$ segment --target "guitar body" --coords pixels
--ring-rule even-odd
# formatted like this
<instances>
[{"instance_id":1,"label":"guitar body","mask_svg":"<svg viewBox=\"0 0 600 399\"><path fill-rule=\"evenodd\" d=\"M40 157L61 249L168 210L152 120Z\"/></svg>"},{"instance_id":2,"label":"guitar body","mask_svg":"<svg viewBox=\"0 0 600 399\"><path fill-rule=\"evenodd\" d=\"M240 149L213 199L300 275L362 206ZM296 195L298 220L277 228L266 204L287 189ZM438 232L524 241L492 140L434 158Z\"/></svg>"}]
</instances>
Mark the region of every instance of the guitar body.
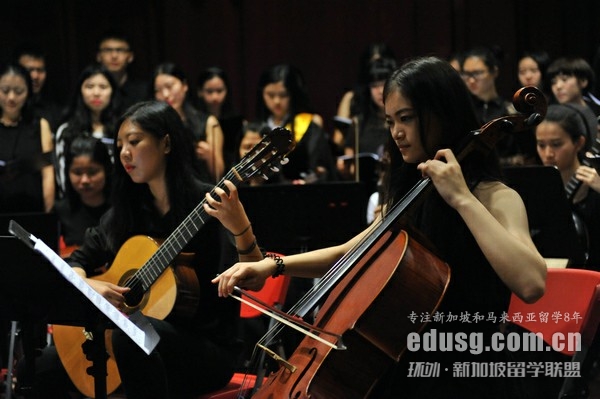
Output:
<instances>
[{"instance_id":1,"label":"guitar body","mask_svg":"<svg viewBox=\"0 0 600 399\"><path fill-rule=\"evenodd\" d=\"M198 304L198 283L194 269L183 264L176 267L167 267L140 299L130 303L126 303L125 313L130 314L140 309L144 315L160 319L164 319L173 311L184 316L193 314ZM86 340L85 330L81 327L53 325L53 338L59 357L69 376L79 391L88 397L95 397L94 378L86 372L88 367L92 366L92 362L87 359L81 347ZM123 286L157 250L161 244L157 241L148 236L134 236L125 242L117 254L113 263L106 273L91 278ZM105 335L106 350L109 356L107 360L107 394L111 393L119 387L121 380L113 354L111 339L112 330L106 330Z\"/></svg>"}]
</instances>

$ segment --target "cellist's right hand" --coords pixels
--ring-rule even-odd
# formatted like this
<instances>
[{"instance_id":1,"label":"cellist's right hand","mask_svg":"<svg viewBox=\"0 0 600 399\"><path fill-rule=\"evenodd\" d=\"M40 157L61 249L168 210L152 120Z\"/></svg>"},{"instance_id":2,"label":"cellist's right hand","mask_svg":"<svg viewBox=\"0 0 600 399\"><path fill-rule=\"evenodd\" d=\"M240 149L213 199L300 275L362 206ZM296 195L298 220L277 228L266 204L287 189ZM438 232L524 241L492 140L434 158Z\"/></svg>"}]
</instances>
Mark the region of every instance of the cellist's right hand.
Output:
<instances>
[{"instance_id":1,"label":"cellist's right hand","mask_svg":"<svg viewBox=\"0 0 600 399\"><path fill-rule=\"evenodd\" d=\"M225 297L232 293L235 286L244 289L255 291L259 291L264 285L266 279L272 275L276 270L276 264L274 260L270 258L266 258L258 262L243 262L237 263L212 280L212 283L218 284L218 296Z\"/></svg>"}]
</instances>

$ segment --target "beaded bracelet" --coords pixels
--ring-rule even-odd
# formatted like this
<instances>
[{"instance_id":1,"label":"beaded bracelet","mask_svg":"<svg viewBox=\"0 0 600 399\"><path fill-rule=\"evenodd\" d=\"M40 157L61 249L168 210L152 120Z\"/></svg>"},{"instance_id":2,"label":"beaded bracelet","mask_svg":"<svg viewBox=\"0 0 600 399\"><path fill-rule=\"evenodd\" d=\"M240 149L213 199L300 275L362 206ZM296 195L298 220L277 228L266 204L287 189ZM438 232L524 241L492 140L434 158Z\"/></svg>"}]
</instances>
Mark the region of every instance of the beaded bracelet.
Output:
<instances>
[{"instance_id":1,"label":"beaded bracelet","mask_svg":"<svg viewBox=\"0 0 600 399\"><path fill-rule=\"evenodd\" d=\"M257 242L255 238L253 242L250 246L250 247L244 250L237 249L237 253L240 255L247 255L253 252L257 245Z\"/></svg>"},{"instance_id":2,"label":"beaded bracelet","mask_svg":"<svg viewBox=\"0 0 600 399\"><path fill-rule=\"evenodd\" d=\"M281 275L282 275L285 270L285 265L282 258L277 255L273 254L269 254L268 256L276 262L276 269L274 273L272 274L272 278L275 278Z\"/></svg>"},{"instance_id":3,"label":"beaded bracelet","mask_svg":"<svg viewBox=\"0 0 600 399\"><path fill-rule=\"evenodd\" d=\"M241 236L247 232L250 229L251 225L252 227L251 222L247 227L242 230L239 234L233 234L234 237L238 237Z\"/></svg>"}]
</instances>

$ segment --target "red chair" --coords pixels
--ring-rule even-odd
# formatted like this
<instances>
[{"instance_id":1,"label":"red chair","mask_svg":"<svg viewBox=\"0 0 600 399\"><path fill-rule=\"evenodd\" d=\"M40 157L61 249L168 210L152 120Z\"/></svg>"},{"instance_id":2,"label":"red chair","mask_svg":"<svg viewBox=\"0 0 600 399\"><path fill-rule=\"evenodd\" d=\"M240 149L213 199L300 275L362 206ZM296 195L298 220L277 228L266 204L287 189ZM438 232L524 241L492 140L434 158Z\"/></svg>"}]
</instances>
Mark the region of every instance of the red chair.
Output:
<instances>
[{"instance_id":1,"label":"red chair","mask_svg":"<svg viewBox=\"0 0 600 399\"><path fill-rule=\"evenodd\" d=\"M268 278L265 282L264 287L258 292L252 292L252 295L268 305L281 309L285 300L290 280L288 276L281 275L276 278ZM246 374L242 373L235 373L228 385L221 389L211 393L200 395L195 399L237 399L240 389L253 389L256 383L257 375ZM242 302L240 312L240 316L247 319L262 316L261 312ZM259 370L258 379L264 378L264 370ZM269 328L274 324L272 320L269 324ZM262 357L264 359L264 351ZM263 364L262 360L259 364ZM282 256L278 254L273 255ZM244 299L248 299L243 296Z\"/></svg>"},{"instance_id":2,"label":"red chair","mask_svg":"<svg viewBox=\"0 0 600 399\"><path fill-rule=\"evenodd\" d=\"M555 343L563 346L554 348L559 352L572 357L570 361L582 364L596 335L600 319L600 272L580 269L548 269L545 295L533 304L526 304L513 294L511 298L508 314L512 323L516 324L529 331L543 334L543 339L548 345L553 346L552 338L555 333L563 333ZM572 390L575 382L575 377L565 377L559 397L561 398ZM580 333L581 339L580 351L568 345L569 334Z\"/></svg>"}]
</instances>

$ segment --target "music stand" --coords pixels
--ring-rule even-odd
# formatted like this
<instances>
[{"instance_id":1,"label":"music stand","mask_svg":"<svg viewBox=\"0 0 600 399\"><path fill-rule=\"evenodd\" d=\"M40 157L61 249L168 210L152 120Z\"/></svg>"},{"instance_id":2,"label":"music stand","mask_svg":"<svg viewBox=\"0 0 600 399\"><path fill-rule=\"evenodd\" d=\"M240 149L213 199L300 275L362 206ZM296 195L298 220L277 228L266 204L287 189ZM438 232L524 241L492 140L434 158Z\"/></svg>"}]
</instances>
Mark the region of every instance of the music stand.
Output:
<instances>
[{"instance_id":1,"label":"music stand","mask_svg":"<svg viewBox=\"0 0 600 399\"><path fill-rule=\"evenodd\" d=\"M85 327L97 339L87 340L83 345L84 352L92 364L87 371L94 378L95 398L99 399L107 397L106 378L107 373L106 360L108 356L104 341L104 331L114 325L119 327L148 354L157 345L159 338L151 325L139 311L127 316L122 314L105 299L91 288L54 250L12 220L9 225L9 232L19 239L9 242L7 238L0 241L9 244L2 247L0 253L10 255L10 260L1 265L0 281L10 281L15 286L8 285L9 290L1 292L8 298L0 297L0 301L3 305L2 313L26 322L33 320L62 324ZM30 375L34 375L34 361L27 363ZM34 347L29 352L30 359L34 359ZM32 288L37 288L36 295L31 295Z\"/></svg>"},{"instance_id":2,"label":"music stand","mask_svg":"<svg viewBox=\"0 0 600 399\"><path fill-rule=\"evenodd\" d=\"M27 213L0 213L0 235L9 235L8 227L11 220L15 221L36 236L41 239L51 248L56 252L59 246L59 238L60 230L58 216L54 213L31 212Z\"/></svg>"},{"instance_id":3,"label":"music stand","mask_svg":"<svg viewBox=\"0 0 600 399\"><path fill-rule=\"evenodd\" d=\"M239 190L240 198L253 225L253 229L261 246L270 251L282 253L287 255L343 243L364 229L366 225L366 210L367 196L364 183L350 182L333 182L302 185L278 184L264 184L260 186L241 186Z\"/></svg>"},{"instance_id":4,"label":"music stand","mask_svg":"<svg viewBox=\"0 0 600 399\"><path fill-rule=\"evenodd\" d=\"M81 315L90 312L84 309L85 300L76 293L72 286L57 273L43 256L32 251L12 236L0 236L0 304L0 319L12 320L11 343L8 347L9 351L9 366L7 377L12 379L12 358L15 336L16 320L21 324L21 342L26 359L35 359L37 350L41 342L40 335L53 316L57 321L72 323L76 320L81 321ZM34 368L34 361L28 361L25 372L30 376L29 380L33 382ZM30 393L30 387L23 387L22 393L26 395ZM7 397L10 397L10 387L7 386Z\"/></svg>"},{"instance_id":5,"label":"music stand","mask_svg":"<svg viewBox=\"0 0 600 399\"><path fill-rule=\"evenodd\" d=\"M545 166L523 166L521 167L508 167L503 169L508 185L517 191L523 199L527 212L531 236L533 241L541 255L546 258L563 258L568 259L568 266L582 266L585 262L585 250L578 238L578 234L576 230L560 173L555 167Z\"/></svg>"},{"instance_id":6,"label":"music stand","mask_svg":"<svg viewBox=\"0 0 600 399\"><path fill-rule=\"evenodd\" d=\"M345 155L336 157L338 161L343 161L345 170L349 170L354 167L355 173L354 180L357 181L364 182L366 186L366 190L369 195L376 191L377 191L377 183L379 179L380 164L381 162L380 158L377 154L371 153L359 153L355 155Z\"/></svg>"},{"instance_id":7,"label":"music stand","mask_svg":"<svg viewBox=\"0 0 600 399\"><path fill-rule=\"evenodd\" d=\"M41 342L40 338L46 334L46 325L41 322L40 314L37 318L28 318L22 321L21 316L13 318L8 318L7 308L10 301L25 293L29 295L37 295L43 287L34 287L31 292L21 289L24 287L8 287L9 282L13 281L12 276L2 277L4 269L0 274L0 320L11 320L10 344L5 346L3 340L0 354L8 347L9 352L8 377L12 377L12 365L13 349L15 345L17 320L21 321L21 336L24 350L28 350L30 346L35 346L37 341ZM37 212L27 213L8 213L0 214L0 236L9 234L8 227L10 220L15 220L32 231L39 237L43 238L54 250L58 250L59 236L59 222L56 214ZM23 259L23 270L29 270L29 266L38 265L40 256L32 257L24 256L12 252L20 250L27 251L20 243L10 239L12 237L2 237L2 244L0 244L0 255L2 259L1 263L10 262L19 259ZM31 313L32 309L26 310L20 309L27 314ZM20 288L20 292L12 292L13 288ZM6 396L10 397L8 385ZM5 294L9 299L2 298ZM12 306L17 305L13 301Z\"/></svg>"}]
</instances>

